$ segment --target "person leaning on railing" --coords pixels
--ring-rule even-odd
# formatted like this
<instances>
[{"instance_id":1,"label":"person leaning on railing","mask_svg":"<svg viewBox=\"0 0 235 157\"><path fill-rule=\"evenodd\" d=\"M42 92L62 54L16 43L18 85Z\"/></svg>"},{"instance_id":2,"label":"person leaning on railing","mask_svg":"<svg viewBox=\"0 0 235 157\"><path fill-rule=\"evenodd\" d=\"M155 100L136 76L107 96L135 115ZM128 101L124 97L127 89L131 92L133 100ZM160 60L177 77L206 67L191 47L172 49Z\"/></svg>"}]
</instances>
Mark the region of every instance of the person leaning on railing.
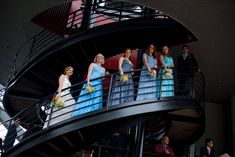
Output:
<instances>
[{"instance_id":1,"label":"person leaning on railing","mask_svg":"<svg viewBox=\"0 0 235 157\"><path fill-rule=\"evenodd\" d=\"M139 83L138 91L136 100L140 100L151 99L156 98L157 94L156 93L157 89L156 88L157 83L156 81L156 77L152 77L150 74L153 69L157 68L157 61L154 56L155 53L156 55L156 49L155 45L151 44L147 47L146 53L143 54L143 62L144 64L141 71Z\"/></svg>"},{"instance_id":2,"label":"person leaning on railing","mask_svg":"<svg viewBox=\"0 0 235 157\"><path fill-rule=\"evenodd\" d=\"M76 116L84 114L88 112L94 111L102 108L103 97L102 88L102 78L105 74L105 68L102 67L101 64L104 64L105 60L104 56L100 53L96 55L94 59L94 62L89 65L87 79L87 83L84 84L81 91L76 103L75 110L73 113L73 116Z\"/></svg>"},{"instance_id":3,"label":"person leaning on railing","mask_svg":"<svg viewBox=\"0 0 235 157\"><path fill-rule=\"evenodd\" d=\"M162 80L161 85L161 97L174 96L174 79L173 74L174 62L172 57L171 56L168 46L166 46L166 45L162 47L163 54L160 57L160 61L162 65L162 67L160 71L161 75L160 75Z\"/></svg>"},{"instance_id":4,"label":"person leaning on railing","mask_svg":"<svg viewBox=\"0 0 235 157\"><path fill-rule=\"evenodd\" d=\"M182 54L177 58L177 65L178 77L179 91L176 93L179 95L186 95L187 93L187 88L189 87L190 83L190 78L194 77L193 76L194 71L196 71L200 72L200 69L195 57L194 56L191 52L190 54L190 49L188 45L183 45L181 49Z\"/></svg>"},{"instance_id":5,"label":"person leaning on railing","mask_svg":"<svg viewBox=\"0 0 235 157\"><path fill-rule=\"evenodd\" d=\"M131 61L130 60L131 54L132 52L130 48L126 48L124 51L124 55L123 56L119 58L118 67L120 74L121 75L117 74L116 77L115 82L112 88L111 98L109 104L110 105L115 105L134 101L134 87L132 77L133 65Z\"/></svg>"}]
</instances>

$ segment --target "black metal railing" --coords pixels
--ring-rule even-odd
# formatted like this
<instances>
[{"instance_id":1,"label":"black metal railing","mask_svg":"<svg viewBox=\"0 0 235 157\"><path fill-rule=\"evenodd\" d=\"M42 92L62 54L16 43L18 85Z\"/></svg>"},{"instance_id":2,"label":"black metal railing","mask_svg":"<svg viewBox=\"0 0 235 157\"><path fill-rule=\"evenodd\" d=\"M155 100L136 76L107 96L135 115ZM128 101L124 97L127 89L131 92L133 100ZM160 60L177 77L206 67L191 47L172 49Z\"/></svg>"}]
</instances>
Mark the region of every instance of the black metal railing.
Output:
<instances>
[{"instance_id":1,"label":"black metal railing","mask_svg":"<svg viewBox=\"0 0 235 157\"><path fill-rule=\"evenodd\" d=\"M150 14L146 14L146 7L140 6L133 4L122 2L112 2L108 0L102 1L97 0L90 5L86 5L86 6L72 12L67 15L66 23L64 18L58 19L58 18L43 30L39 33L31 38L27 41L18 49L14 58L12 66L10 70L8 78L9 83L28 63L34 59L43 52L49 48L57 44L66 40L71 37L74 33L81 32L88 29L116 22L119 22L136 18L150 16L155 16L155 20L159 16L166 18L168 18L167 16L158 11L155 11ZM86 7L90 7L87 14L89 15L84 15ZM84 24L84 20L87 20L86 25L82 27Z\"/></svg>"},{"instance_id":2,"label":"black metal railing","mask_svg":"<svg viewBox=\"0 0 235 157\"><path fill-rule=\"evenodd\" d=\"M134 156L135 152L135 150L128 148L128 146L124 144L123 145L122 147L106 145L96 144L95 145L94 143L93 148L91 152L87 152L93 157L105 157L118 156L122 157L120 156Z\"/></svg>"},{"instance_id":3,"label":"black metal railing","mask_svg":"<svg viewBox=\"0 0 235 157\"><path fill-rule=\"evenodd\" d=\"M92 148L94 148L93 149L85 151L86 150L81 151L81 155L82 154L93 157L122 157L135 156L137 153L135 149L131 149L127 146L129 145L125 145L126 143L121 147L116 146L104 145L98 144L94 144ZM159 157L160 155L156 153L152 152L143 152L143 155L146 157ZM119 144L120 146L120 141Z\"/></svg>"},{"instance_id":4,"label":"black metal railing","mask_svg":"<svg viewBox=\"0 0 235 157\"><path fill-rule=\"evenodd\" d=\"M188 73L180 72L176 69L171 69L172 73L168 77L165 73L163 68L156 69L156 76L151 76L147 72L145 76L141 75L141 71L147 71L147 69L143 70L136 70L126 73L129 77L126 82L120 80L120 73L112 74L91 80L94 90L89 93L86 87L86 81L75 84L68 88L62 90L61 101L63 106L60 108L57 106L60 101L56 101L57 105L52 107L52 100L56 95L52 93L31 106L23 110L13 117L12 119L2 122L1 125L8 126L8 128L14 124L14 120L20 117L20 125L13 130L13 138L9 139L18 139L19 142L28 138L41 130L50 128L56 124L61 124L69 121L72 119L80 117L85 118L89 115L90 116L111 110L129 106L133 104L140 105L144 102L146 105L150 102L154 102L174 100L176 101L181 100L191 100L192 103L196 103L198 107L203 109L205 94L205 89L204 78L202 73L195 71ZM5 139L6 131L5 135L0 138ZM6 150L5 147L1 147Z\"/></svg>"},{"instance_id":5,"label":"black metal railing","mask_svg":"<svg viewBox=\"0 0 235 157\"><path fill-rule=\"evenodd\" d=\"M5 87L1 89L0 90L0 102L2 102L5 91Z\"/></svg>"}]
</instances>

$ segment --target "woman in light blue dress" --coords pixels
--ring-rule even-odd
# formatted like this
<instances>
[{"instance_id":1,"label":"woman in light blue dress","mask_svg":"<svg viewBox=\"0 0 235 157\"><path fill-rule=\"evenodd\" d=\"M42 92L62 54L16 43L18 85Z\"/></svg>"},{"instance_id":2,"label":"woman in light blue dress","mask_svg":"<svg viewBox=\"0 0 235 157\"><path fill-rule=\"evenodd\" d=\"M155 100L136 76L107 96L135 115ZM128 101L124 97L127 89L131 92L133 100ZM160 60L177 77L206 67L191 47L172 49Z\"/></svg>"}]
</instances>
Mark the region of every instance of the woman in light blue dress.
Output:
<instances>
[{"instance_id":1,"label":"woman in light blue dress","mask_svg":"<svg viewBox=\"0 0 235 157\"><path fill-rule=\"evenodd\" d=\"M91 63L88 69L87 82L88 83L84 84L81 91L75 107L75 111L73 112L73 116L76 116L84 114L88 112L94 111L97 110L102 109L103 94L102 93L102 78L101 78L100 77L104 76L105 72L105 69L100 65L104 63L104 57L102 54L98 54L95 56L94 63ZM86 89L88 85L93 87L94 89L94 91L90 93L88 93L88 91ZM95 79L98 78L100 78L100 79Z\"/></svg>"},{"instance_id":2,"label":"woman in light blue dress","mask_svg":"<svg viewBox=\"0 0 235 157\"><path fill-rule=\"evenodd\" d=\"M157 68L157 62L155 58L152 55L156 53L156 49L154 45L152 44L150 44L147 49L146 53L143 54L143 62L144 64L141 71L139 83L138 92L136 100L138 101L139 100L151 99L156 98L156 91L157 91L156 87L157 83L156 81L156 77L152 77L150 74L151 69Z\"/></svg>"},{"instance_id":3,"label":"woman in light blue dress","mask_svg":"<svg viewBox=\"0 0 235 157\"><path fill-rule=\"evenodd\" d=\"M164 46L162 47L163 55L160 56L160 61L162 65L162 69L160 71L162 77L161 88L161 97L175 96L174 95L174 83L173 72L172 68L174 68L174 64L173 59L170 55L169 52L169 48L166 46ZM168 71L170 75L166 75L166 72Z\"/></svg>"},{"instance_id":4,"label":"woman in light blue dress","mask_svg":"<svg viewBox=\"0 0 235 157\"><path fill-rule=\"evenodd\" d=\"M119 68L120 75L117 75L116 78L112 91L110 101L110 103L108 104L113 105L122 104L127 102L131 102L134 101L134 88L131 71L133 70L133 65L131 61L129 60L131 56L131 52L132 53L130 48L126 48L124 51L124 56L119 58L118 68ZM124 74L128 75L128 80L125 82L120 82L120 76L124 75Z\"/></svg>"}]
</instances>

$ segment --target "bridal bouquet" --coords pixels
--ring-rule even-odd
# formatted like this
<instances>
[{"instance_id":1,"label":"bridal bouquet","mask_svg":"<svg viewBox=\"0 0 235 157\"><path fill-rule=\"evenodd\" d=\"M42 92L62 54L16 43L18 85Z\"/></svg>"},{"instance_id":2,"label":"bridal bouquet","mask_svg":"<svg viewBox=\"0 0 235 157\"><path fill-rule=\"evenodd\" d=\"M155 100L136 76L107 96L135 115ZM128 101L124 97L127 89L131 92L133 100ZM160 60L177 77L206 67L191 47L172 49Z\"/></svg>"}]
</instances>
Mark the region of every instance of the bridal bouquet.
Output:
<instances>
[{"instance_id":1,"label":"bridal bouquet","mask_svg":"<svg viewBox=\"0 0 235 157\"><path fill-rule=\"evenodd\" d=\"M169 78L173 75L172 74L170 71L166 70L165 70L163 74L167 79L171 79Z\"/></svg>"},{"instance_id":2,"label":"bridal bouquet","mask_svg":"<svg viewBox=\"0 0 235 157\"><path fill-rule=\"evenodd\" d=\"M121 75L120 79L121 83L124 83L128 81L128 75L124 74L125 75Z\"/></svg>"},{"instance_id":3,"label":"bridal bouquet","mask_svg":"<svg viewBox=\"0 0 235 157\"><path fill-rule=\"evenodd\" d=\"M51 103L52 107L58 107L56 108L61 109L62 108L64 104L64 100L60 97L56 96L57 97L54 97Z\"/></svg>"},{"instance_id":4,"label":"bridal bouquet","mask_svg":"<svg viewBox=\"0 0 235 157\"><path fill-rule=\"evenodd\" d=\"M151 70L149 73L151 77L156 77L156 70Z\"/></svg>"},{"instance_id":5,"label":"bridal bouquet","mask_svg":"<svg viewBox=\"0 0 235 157\"><path fill-rule=\"evenodd\" d=\"M90 93L94 92L94 87L93 87L90 85L89 84L86 88L86 90L89 94Z\"/></svg>"}]
</instances>

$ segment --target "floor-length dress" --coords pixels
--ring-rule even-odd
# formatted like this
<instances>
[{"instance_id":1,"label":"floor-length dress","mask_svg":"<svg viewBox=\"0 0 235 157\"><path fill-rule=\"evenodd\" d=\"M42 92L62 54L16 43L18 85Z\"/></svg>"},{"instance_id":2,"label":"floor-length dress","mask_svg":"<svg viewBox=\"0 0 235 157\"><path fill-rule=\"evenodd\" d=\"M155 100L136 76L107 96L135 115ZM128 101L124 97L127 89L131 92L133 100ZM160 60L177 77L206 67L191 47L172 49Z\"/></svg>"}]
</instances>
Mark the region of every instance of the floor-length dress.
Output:
<instances>
[{"instance_id":1,"label":"floor-length dress","mask_svg":"<svg viewBox=\"0 0 235 157\"><path fill-rule=\"evenodd\" d=\"M154 77L150 76L149 72L146 65L143 65L140 76L138 91L138 92L136 100L142 100L156 98L156 91L157 91L156 87L157 83L156 81L156 77ZM150 67L150 68L154 68L156 64L156 59L152 56L145 54L143 55L147 55L147 61Z\"/></svg>"},{"instance_id":2,"label":"floor-length dress","mask_svg":"<svg viewBox=\"0 0 235 157\"><path fill-rule=\"evenodd\" d=\"M161 91L161 97L174 96L174 85L173 70L169 68L166 70L171 72L171 73L170 77L167 77L163 74L165 73L165 69L161 69L162 76ZM164 56L164 64L167 66L169 66L173 64L173 60L172 57Z\"/></svg>"},{"instance_id":3,"label":"floor-length dress","mask_svg":"<svg viewBox=\"0 0 235 157\"><path fill-rule=\"evenodd\" d=\"M127 82L124 83L120 82L120 77L119 73L116 77L116 79L112 89L110 101L109 105L115 105L124 103L134 101L134 88L131 71L133 67L133 64L129 61L126 59L124 59L122 63L122 69L124 73L128 75L128 79ZM127 72L129 73L126 73Z\"/></svg>"},{"instance_id":4,"label":"floor-length dress","mask_svg":"<svg viewBox=\"0 0 235 157\"><path fill-rule=\"evenodd\" d=\"M90 81L91 85L94 89L94 92L90 93L88 93L86 89L87 85L87 83L84 84L80 93L80 95L76 103L75 110L73 113L73 116L76 116L81 115L85 113L100 109L102 108L103 95L102 94L102 78L94 80L91 80L97 78L104 76L105 72L105 69L98 64L95 64L93 67L92 72L90 77Z\"/></svg>"},{"instance_id":5,"label":"floor-length dress","mask_svg":"<svg viewBox=\"0 0 235 157\"><path fill-rule=\"evenodd\" d=\"M50 123L49 121L49 126L53 125L60 122L70 118L72 117L72 112L74 109L75 101L73 97L70 92L70 89L62 90L71 86L71 84L67 77L65 77L63 83L62 82L62 87L61 98L63 99L64 103L62 108L58 109L57 107L53 107L52 109ZM44 125L44 128L47 127L48 120L49 118L49 114L47 117L47 121Z\"/></svg>"}]
</instances>

